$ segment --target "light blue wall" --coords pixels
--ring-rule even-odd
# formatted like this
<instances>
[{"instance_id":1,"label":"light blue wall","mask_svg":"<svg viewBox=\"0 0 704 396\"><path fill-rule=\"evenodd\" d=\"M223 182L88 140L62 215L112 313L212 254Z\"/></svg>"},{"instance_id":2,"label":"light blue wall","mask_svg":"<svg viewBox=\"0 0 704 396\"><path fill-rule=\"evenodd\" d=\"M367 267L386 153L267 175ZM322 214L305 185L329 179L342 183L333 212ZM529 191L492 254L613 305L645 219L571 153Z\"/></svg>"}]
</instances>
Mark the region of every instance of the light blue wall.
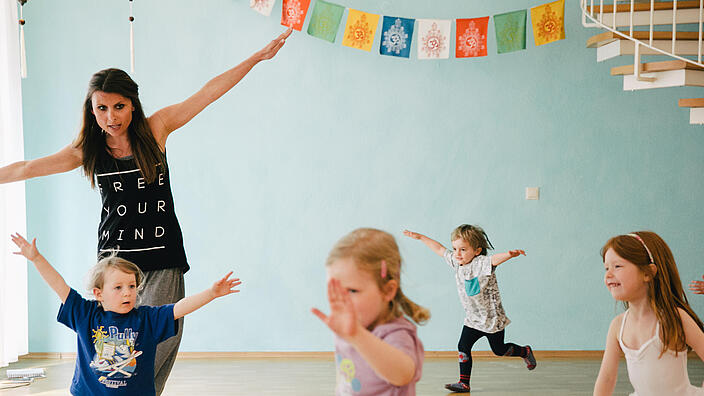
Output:
<instances>
[{"instance_id":1,"label":"light blue wall","mask_svg":"<svg viewBox=\"0 0 704 396\"><path fill-rule=\"evenodd\" d=\"M387 229L397 237L405 260L404 292L432 310L433 319L419 330L427 350L454 350L464 317L450 270L422 244L402 237L403 228L418 230L449 245L449 232L464 222L483 225L498 251L522 247L529 255L501 266L497 273L505 308L512 321L506 338L542 350L601 350L607 327L617 308L603 284L599 249L609 236L633 230L653 229L671 245L686 283L704 272L701 204L704 200L704 130L688 124L688 111L677 107L677 98L702 96L701 90L690 88L634 92L622 92L620 79L609 75L610 67L632 62L628 59L596 64L595 50L584 48L587 37L598 32L582 28L576 0L569 0L566 8L567 40L535 48L529 32L527 51L496 55L493 24L490 20L488 58L417 61L414 42L411 60L378 56L378 36L372 53L330 44L296 31L275 60L261 64L235 88L171 137L168 146L174 195L192 269L186 276L187 293L199 292L231 268L244 280L241 294L216 301L187 318L182 351L331 351L333 335L308 311L313 305L326 310L324 262L328 250L341 235L359 226ZM48 155L69 143L80 126L81 103L91 74L106 67L128 68L128 1L32 1L25 8L29 78L23 81L26 158ZM277 24L281 1L268 19L248 9L248 0L137 1L135 5L136 74L147 114L188 97L213 76L237 64L284 30ZM77 171L27 182L28 232L71 285L81 290L87 269L92 266L100 208L99 195ZM480 17L539 5L541 1L442 1L344 0L347 7L389 15L422 18ZM33 269L30 273L30 351L73 351L75 335L54 320L59 302ZM540 186L540 201L523 200L525 186ZM699 314L704 316L704 297L688 294Z\"/></svg>"}]
</instances>

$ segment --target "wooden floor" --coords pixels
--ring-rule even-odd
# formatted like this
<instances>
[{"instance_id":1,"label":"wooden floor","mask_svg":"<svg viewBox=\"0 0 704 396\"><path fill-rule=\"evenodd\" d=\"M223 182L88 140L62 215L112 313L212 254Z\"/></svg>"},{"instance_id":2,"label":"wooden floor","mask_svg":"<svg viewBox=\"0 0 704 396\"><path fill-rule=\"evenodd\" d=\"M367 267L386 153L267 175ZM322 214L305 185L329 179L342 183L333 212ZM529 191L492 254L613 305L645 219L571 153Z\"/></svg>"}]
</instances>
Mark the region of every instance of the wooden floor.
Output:
<instances>
[{"instance_id":1,"label":"wooden floor","mask_svg":"<svg viewBox=\"0 0 704 396\"><path fill-rule=\"evenodd\" d=\"M243 359L189 359L177 360L163 395L168 396L223 395L278 395L329 396L333 394L335 378L333 361L326 359L293 359L289 358ZM520 358L482 358L475 360L472 378L472 394L489 396L510 395L591 395L601 361L593 359L541 359L535 371L528 371ZM74 361L70 359L41 359L33 358L20 361L0 370L0 378L5 378L6 368L44 367L47 371L47 378L37 380L29 386L1 391L2 396L29 395L67 395L74 368ZM456 359L440 358L426 358L423 370L423 376L416 389L418 395L446 395L443 384L456 381L459 374ZM689 373L691 382L699 387L704 380L704 366L699 359L689 359ZM628 380L624 361L622 363L615 395L628 395L632 390Z\"/></svg>"}]
</instances>

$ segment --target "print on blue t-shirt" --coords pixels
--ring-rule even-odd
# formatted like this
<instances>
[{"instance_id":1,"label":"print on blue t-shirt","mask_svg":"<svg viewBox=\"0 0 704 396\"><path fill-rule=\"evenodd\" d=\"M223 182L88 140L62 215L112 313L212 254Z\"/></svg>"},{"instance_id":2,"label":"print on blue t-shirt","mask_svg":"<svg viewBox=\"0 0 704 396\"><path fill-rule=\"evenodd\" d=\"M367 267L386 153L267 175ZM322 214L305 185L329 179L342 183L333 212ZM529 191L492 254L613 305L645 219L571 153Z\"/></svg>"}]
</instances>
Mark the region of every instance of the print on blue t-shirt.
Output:
<instances>
[{"instance_id":1,"label":"print on blue t-shirt","mask_svg":"<svg viewBox=\"0 0 704 396\"><path fill-rule=\"evenodd\" d=\"M471 297L472 296L479 294L481 290L480 287L479 280L478 282L478 277L474 277L474 278L467 280L465 280L465 291L467 295Z\"/></svg>"},{"instance_id":2,"label":"print on blue t-shirt","mask_svg":"<svg viewBox=\"0 0 704 396\"><path fill-rule=\"evenodd\" d=\"M137 365L136 358L142 354L142 351L135 350L135 346L138 332L133 332L131 328L124 329L124 332L120 332L116 326L109 326L106 332L103 325L92 330L92 339L96 353L89 365L99 377L99 382L103 383L107 376L113 379L130 378L135 372Z\"/></svg>"}]
</instances>

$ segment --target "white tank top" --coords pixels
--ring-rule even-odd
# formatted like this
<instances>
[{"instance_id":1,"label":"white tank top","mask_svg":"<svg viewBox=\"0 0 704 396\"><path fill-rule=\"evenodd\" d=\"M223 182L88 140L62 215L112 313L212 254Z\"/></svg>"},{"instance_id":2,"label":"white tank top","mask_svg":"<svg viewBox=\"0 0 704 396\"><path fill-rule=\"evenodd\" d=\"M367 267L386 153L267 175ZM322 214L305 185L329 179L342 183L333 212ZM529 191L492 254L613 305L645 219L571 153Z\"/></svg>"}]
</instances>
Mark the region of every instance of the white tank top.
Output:
<instances>
[{"instance_id":1,"label":"white tank top","mask_svg":"<svg viewBox=\"0 0 704 396\"><path fill-rule=\"evenodd\" d=\"M704 388L695 387L690 383L687 368L687 351L681 351L676 356L674 351L668 350L661 357L659 356L663 346L659 336L659 324L655 326L655 335L640 346L638 350L627 348L622 340L624 325L629 312L628 310L624 313L618 338L620 346L626 357L628 375L635 392L630 396L656 396L671 395L694 396L704 396Z\"/></svg>"}]
</instances>

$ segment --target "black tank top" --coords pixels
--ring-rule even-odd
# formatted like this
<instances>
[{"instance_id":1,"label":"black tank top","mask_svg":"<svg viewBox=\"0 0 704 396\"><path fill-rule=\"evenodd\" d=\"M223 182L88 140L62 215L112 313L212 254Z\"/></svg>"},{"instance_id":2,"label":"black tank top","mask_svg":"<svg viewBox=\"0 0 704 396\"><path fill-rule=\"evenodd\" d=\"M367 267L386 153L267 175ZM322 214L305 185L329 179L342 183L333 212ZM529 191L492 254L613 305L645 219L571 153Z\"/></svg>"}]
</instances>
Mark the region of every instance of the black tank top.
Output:
<instances>
[{"instance_id":1,"label":"black tank top","mask_svg":"<svg viewBox=\"0 0 704 396\"><path fill-rule=\"evenodd\" d=\"M98 231L98 253L102 254L108 249L117 249L117 255L135 263L143 272L171 268L182 268L185 273L189 268L183 244L182 232L175 214L172 194L169 180L168 165L165 171L159 173L153 183L147 184L132 156L118 159L104 152L97 161L96 174L102 200L101 220Z\"/></svg>"}]
</instances>

